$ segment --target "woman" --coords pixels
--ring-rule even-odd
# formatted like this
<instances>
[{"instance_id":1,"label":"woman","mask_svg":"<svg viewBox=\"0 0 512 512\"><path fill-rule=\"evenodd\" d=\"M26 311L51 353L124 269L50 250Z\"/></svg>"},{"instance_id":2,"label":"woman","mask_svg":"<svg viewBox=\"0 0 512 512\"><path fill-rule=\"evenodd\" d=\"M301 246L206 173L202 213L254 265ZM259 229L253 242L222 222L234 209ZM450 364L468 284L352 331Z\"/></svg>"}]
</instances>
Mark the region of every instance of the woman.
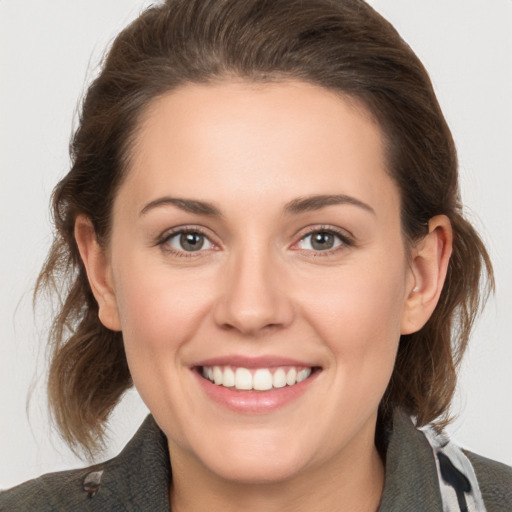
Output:
<instances>
[{"instance_id":1,"label":"woman","mask_svg":"<svg viewBox=\"0 0 512 512\"><path fill-rule=\"evenodd\" d=\"M110 411L133 382L152 414L123 454L109 463L75 472L44 477L3 494L1 506L20 509L191 510L233 509L264 510L505 510L511 501L511 469L459 450L440 435L455 386L455 369L464 351L481 295L479 288L481 270L493 275L485 247L460 210L454 145L423 67L389 24L360 1L176 1L149 10L117 37L100 75L88 91L72 146L73 168L55 189L54 208L57 236L39 281L40 290L54 285L62 268L70 285L52 334L54 354L48 387L57 423L71 445L93 450Z\"/></svg>"}]
</instances>

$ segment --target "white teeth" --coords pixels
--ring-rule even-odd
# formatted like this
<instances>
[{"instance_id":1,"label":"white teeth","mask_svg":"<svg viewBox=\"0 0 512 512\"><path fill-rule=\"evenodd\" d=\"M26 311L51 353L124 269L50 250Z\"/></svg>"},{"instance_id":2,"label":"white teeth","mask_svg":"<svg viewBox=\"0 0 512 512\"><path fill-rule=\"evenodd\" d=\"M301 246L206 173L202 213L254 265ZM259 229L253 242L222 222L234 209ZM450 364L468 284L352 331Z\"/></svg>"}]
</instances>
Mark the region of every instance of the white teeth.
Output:
<instances>
[{"instance_id":1,"label":"white teeth","mask_svg":"<svg viewBox=\"0 0 512 512\"><path fill-rule=\"evenodd\" d=\"M301 382L308 378L309 377L311 373L311 369L310 368L306 368L299 371L297 375L297 383Z\"/></svg>"},{"instance_id":2,"label":"white teeth","mask_svg":"<svg viewBox=\"0 0 512 512\"><path fill-rule=\"evenodd\" d=\"M253 387L252 376L251 372L247 369L243 368L237 368L235 374L235 388L241 390L251 390Z\"/></svg>"},{"instance_id":3,"label":"white teeth","mask_svg":"<svg viewBox=\"0 0 512 512\"><path fill-rule=\"evenodd\" d=\"M253 388L260 391L272 389L272 375L268 369L258 369L255 373L253 379Z\"/></svg>"},{"instance_id":4,"label":"white teeth","mask_svg":"<svg viewBox=\"0 0 512 512\"><path fill-rule=\"evenodd\" d=\"M232 369L228 367L229 368L225 368L223 375L223 386L228 387L234 387L235 385L235 374Z\"/></svg>"},{"instance_id":5,"label":"white teeth","mask_svg":"<svg viewBox=\"0 0 512 512\"><path fill-rule=\"evenodd\" d=\"M279 367L275 372L272 377L272 383L273 387L277 388L281 388L285 386L286 386L287 383L286 379L286 375L283 369Z\"/></svg>"},{"instance_id":6,"label":"white teeth","mask_svg":"<svg viewBox=\"0 0 512 512\"><path fill-rule=\"evenodd\" d=\"M218 385L231 388L233 387L238 390L250 390L265 391L274 388L278 389L287 386L292 386L305 380L311 375L312 368L303 368L297 369L296 367L278 368L273 372L269 369L263 368L252 370L240 367L234 370L230 367L213 366L211 367L202 367L202 373L203 377Z\"/></svg>"},{"instance_id":7,"label":"white teeth","mask_svg":"<svg viewBox=\"0 0 512 512\"><path fill-rule=\"evenodd\" d=\"M295 368L291 368L288 372L286 376L286 380L288 385L290 386L295 384L296 382L296 380L297 372Z\"/></svg>"},{"instance_id":8,"label":"white teeth","mask_svg":"<svg viewBox=\"0 0 512 512\"><path fill-rule=\"evenodd\" d=\"M214 383L217 385L221 385L223 382L223 373L220 367L216 366L213 369L213 373Z\"/></svg>"}]
</instances>

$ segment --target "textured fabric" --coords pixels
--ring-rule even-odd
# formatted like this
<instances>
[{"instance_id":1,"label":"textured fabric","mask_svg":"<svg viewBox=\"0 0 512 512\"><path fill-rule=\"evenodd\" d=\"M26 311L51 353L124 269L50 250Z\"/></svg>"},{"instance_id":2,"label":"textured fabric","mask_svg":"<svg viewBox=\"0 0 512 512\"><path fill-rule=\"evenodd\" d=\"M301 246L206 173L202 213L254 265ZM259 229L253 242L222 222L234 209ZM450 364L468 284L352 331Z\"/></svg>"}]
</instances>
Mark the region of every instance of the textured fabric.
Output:
<instances>
[{"instance_id":1,"label":"textured fabric","mask_svg":"<svg viewBox=\"0 0 512 512\"><path fill-rule=\"evenodd\" d=\"M171 474L166 438L149 415L134 437L117 457L104 463L85 469L49 474L0 493L0 511L5 512L76 512L98 511L119 512L169 512L169 485ZM415 428L407 415L397 412L388 430L386 445L386 468L385 487L379 512L442 512L443 508L435 460L431 446L423 433ZM487 512L512 512L512 468L465 451L475 471L486 507Z\"/></svg>"},{"instance_id":2,"label":"textured fabric","mask_svg":"<svg viewBox=\"0 0 512 512\"><path fill-rule=\"evenodd\" d=\"M104 463L86 469L52 473L30 481L0 494L0 512L26 512L30 511L45 512L85 512L92 511L125 512L152 512L169 511L169 493L170 469L166 438L155 423L152 417L148 416L133 438L118 456ZM95 493L90 491L95 481L99 483ZM102 471L101 475L90 475Z\"/></svg>"},{"instance_id":3,"label":"textured fabric","mask_svg":"<svg viewBox=\"0 0 512 512\"><path fill-rule=\"evenodd\" d=\"M409 417L398 411L395 415L386 453L386 471L384 491L379 512L442 512L442 502L437 477L437 472L431 449L422 432L415 429Z\"/></svg>"},{"instance_id":4,"label":"textured fabric","mask_svg":"<svg viewBox=\"0 0 512 512\"><path fill-rule=\"evenodd\" d=\"M453 443L443 434L439 434L430 426L425 426L422 430L433 451L437 470L443 505L443 512L487 512L474 469L469 459L460 448Z\"/></svg>"},{"instance_id":5,"label":"textured fabric","mask_svg":"<svg viewBox=\"0 0 512 512\"><path fill-rule=\"evenodd\" d=\"M487 511L488 512L512 512L512 468L486 458L467 451L464 451L472 464L476 474Z\"/></svg>"}]
</instances>

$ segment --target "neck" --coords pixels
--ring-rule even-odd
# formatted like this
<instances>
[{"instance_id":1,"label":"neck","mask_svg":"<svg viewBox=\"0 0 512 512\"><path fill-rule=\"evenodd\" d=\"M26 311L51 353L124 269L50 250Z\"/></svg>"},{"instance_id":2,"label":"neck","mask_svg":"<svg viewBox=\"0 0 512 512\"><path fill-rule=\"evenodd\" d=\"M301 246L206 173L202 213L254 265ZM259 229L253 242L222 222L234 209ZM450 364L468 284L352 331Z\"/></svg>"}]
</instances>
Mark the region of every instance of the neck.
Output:
<instances>
[{"instance_id":1,"label":"neck","mask_svg":"<svg viewBox=\"0 0 512 512\"><path fill-rule=\"evenodd\" d=\"M243 510L247 512L300 512L323 511L374 512L378 510L384 484L384 466L375 446L372 442L364 451L358 450L352 454L338 454L323 462L321 466L310 468L288 479L276 482L250 483L226 480L212 473L197 460L191 461L189 457L183 457L175 450L171 451L173 474L173 485L171 489L171 511L176 512L233 512Z\"/></svg>"}]
</instances>

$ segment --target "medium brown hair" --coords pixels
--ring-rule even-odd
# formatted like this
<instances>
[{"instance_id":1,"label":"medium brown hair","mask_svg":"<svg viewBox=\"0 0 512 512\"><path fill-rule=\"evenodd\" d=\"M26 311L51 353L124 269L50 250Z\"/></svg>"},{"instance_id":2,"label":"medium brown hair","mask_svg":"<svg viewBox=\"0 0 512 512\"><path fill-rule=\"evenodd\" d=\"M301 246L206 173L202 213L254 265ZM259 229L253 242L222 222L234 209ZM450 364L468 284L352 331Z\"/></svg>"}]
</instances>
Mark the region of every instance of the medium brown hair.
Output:
<instances>
[{"instance_id":1,"label":"medium brown hair","mask_svg":"<svg viewBox=\"0 0 512 512\"><path fill-rule=\"evenodd\" d=\"M123 346L122 334L107 329L98 320L98 305L93 297L74 237L74 223L78 213L90 217L100 243L108 244L113 199L122 181L141 117L155 98L185 83L206 83L233 78L257 81L303 80L359 101L380 124L385 144L388 171L400 190L402 228L409 245L425 235L429 218L442 213L448 216L454 229L454 248L441 298L430 320L419 332L401 337L395 368L381 404L381 412L390 412L397 406L416 416L419 426L437 419L441 425L445 421L456 383L456 369L465 350L473 321L489 289L480 286L484 272L488 276L487 284L493 286L492 268L485 247L471 225L464 219L459 196L457 161L454 143L423 65L393 27L362 0L171 0L147 10L116 37L100 73L89 88L83 102L78 126L71 144L72 168L54 190L52 207L57 234L39 278L36 291L57 291L62 300L50 334L51 362L48 386L50 405L61 433L73 448L95 449L103 435L103 426L122 395L132 384Z\"/></svg>"}]
</instances>

